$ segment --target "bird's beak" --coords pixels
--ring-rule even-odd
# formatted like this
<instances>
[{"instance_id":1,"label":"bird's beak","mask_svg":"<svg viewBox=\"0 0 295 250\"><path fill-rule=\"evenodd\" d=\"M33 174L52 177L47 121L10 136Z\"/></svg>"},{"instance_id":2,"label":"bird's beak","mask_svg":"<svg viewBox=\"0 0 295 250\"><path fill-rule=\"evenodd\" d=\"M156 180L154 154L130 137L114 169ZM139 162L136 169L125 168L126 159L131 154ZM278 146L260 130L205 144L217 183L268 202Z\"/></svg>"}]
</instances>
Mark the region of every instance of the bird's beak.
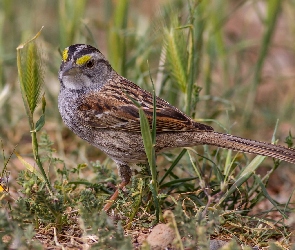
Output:
<instances>
[{"instance_id":1,"label":"bird's beak","mask_svg":"<svg viewBox=\"0 0 295 250\"><path fill-rule=\"evenodd\" d=\"M65 63L67 64L63 65L62 76L68 76L75 75L80 72L80 71L79 67L75 67L72 63Z\"/></svg>"}]
</instances>

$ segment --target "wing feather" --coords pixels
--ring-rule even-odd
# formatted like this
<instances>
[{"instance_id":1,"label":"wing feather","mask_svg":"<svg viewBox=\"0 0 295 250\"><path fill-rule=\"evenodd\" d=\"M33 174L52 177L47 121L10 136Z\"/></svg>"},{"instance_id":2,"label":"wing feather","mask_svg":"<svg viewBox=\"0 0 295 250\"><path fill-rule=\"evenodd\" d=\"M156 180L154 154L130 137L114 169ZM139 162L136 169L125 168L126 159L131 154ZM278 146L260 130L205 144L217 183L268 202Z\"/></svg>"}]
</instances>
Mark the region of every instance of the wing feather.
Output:
<instances>
[{"instance_id":1,"label":"wing feather","mask_svg":"<svg viewBox=\"0 0 295 250\"><path fill-rule=\"evenodd\" d=\"M131 98L140 104L151 126L152 123L153 111L153 101L152 94L138 87L138 86L124 78L121 78L116 82L112 81L107 84L100 90L94 93L87 94L83 98L79 100L78 111L80 117L86 125L104 129L114 129L140 133L140 128L139 109L133 102ZM156 100L156 132L168 132L191 131L213 131L213 128L207 125L195 122L189 117L162 99L157 97Z\"/></svg>"}]
</instances>

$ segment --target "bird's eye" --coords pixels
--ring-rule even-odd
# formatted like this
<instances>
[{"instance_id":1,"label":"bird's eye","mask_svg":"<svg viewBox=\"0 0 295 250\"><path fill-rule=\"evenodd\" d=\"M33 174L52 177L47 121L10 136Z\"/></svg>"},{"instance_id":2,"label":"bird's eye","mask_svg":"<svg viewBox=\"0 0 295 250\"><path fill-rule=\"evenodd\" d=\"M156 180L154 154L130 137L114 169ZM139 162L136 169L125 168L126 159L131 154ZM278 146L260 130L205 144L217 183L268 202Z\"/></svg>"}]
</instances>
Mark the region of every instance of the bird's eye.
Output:
<instances>
[{"instance_id":1,"label":"bird's eye","mask_svg":"<svg viewBox=\"0 0 295 250\"><path fill-rule=\"evenodd\" d=\"M87 69L88 68L92 68L94 65L94 61L93 60L89 60L86 64Z\"/></svg>"}]
</instances>

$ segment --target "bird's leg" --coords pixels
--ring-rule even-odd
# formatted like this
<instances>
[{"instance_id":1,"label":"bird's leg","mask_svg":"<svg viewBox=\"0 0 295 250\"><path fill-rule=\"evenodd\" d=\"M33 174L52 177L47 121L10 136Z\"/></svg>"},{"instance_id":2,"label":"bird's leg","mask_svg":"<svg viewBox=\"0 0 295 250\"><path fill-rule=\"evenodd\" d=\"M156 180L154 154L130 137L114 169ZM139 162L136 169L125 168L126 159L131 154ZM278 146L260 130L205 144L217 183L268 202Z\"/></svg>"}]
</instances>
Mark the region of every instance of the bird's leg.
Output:
<instances>
[{"instance_id":1,"label":"bird's leg","mask_svg":"<svg viewBox=\"0 0 295 250\"><path fill-rule=\"evenodd\" d=\"M109 198L105 205L103 209L104 211L108 211L113 204L114 202L117 198L119 194L119 190L126 186L129 183L127 183L123 181L118 185L118 186L116 190L113 195Z\"/></svg>"},{"instance_id":2,"label":"bird's leg","mask_svg":"<svg viewBox=\"0 0 295 250\"><path fill-rule=\"evenodd\" d=\"M117 199L119 194L119 190L124 188L130 181L132 174L130 167L127 164L117 163L118 173L122 180L122 181L118 186L116 190L112 196L108 200L103 209L104 211L108 211L113 204L116 199Z\"/></svg>"}]
</instances>

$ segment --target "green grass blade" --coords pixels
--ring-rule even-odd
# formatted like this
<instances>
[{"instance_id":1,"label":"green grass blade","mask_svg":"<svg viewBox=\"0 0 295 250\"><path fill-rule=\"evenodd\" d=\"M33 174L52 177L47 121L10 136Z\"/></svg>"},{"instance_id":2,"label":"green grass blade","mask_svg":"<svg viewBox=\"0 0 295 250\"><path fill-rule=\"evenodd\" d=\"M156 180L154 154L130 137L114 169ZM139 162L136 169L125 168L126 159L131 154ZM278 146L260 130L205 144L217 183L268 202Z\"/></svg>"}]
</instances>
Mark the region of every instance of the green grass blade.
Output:
<instances>
[{"instance_id":1,"label":"green grass blade","mask_svg":"<svg viewBox=\"0 0 295 250\"><path fill-rule=\"evenodd\" d=\"M157 223L159 221L160 211L160 207L158 197L158 189L157 176L156 163L156 159L155 148L153 143L152 134L150 130L150 126L147 117L141 107L139 110L140 121L141 131L144 146L147 157L152 175L152 181L149 185L153 197L156 213L156 219Z\"/></svg>"},{"instance_id":2,"label":"green grass blade","mask_svg":"<svg viewBox=\"0 0 295 250\"><path fill-rule=\"evenodd\" d=\"M146 116L145 115L145 114L141 107L139 110L140 123L142 136L143 138L143 142L147 157L149 165L152 166L155 164L155 159L154 146L152 140L151 132L150 129L150 125Z\"/></svg>"},{"instance_id":3,"label":"green grass blade","mask_svg":"<svg viewBox=\"0 0 295 250\"><path fill-rule=\"evenodd\" d=\"M60 45L63 49L64 48L74 43L75 39L77 35L80 30L81 20L83 16L85 8L86 2L86 0L73 1L71 0L61 0L57 3L59 3L58 7L59 19L59 33Z\"/></svg>"},{"instance_id":4,"label":"green grass blade","mask_svg":"<svg viewBox=\"0 0 295 250\"><path fill-rule=\"evenodd\" d=\"M226 198L227 198L234 192L244 183L253 175L255 171L261 164L266 157L264 156L256 156L245 169L244 169L237 175L237 179L233 185L230 188L221 198L217 204L218 204L219 207Z\"/></svg>"},{"instance_id":5,"label":"green grass blade","mask_svg":"<svg viewBox=\"0 0 295 250\"><path fill-rule=\"evenodd\" d=\"M186 177L188 178L184 178L173 180L163 184L162 186L161 184L161 188L169 187L176 184L181 184L182 182L182 184L189 181L198 179L200 177Z\"/></svg>"},{"instance_id":6,"label":"green grass blade","mask_svg":"<svg viewBox=\"0 0 295 250\"><path fill-rule=\"evenodd\" d=\"M199 179L202 180L201 173L201 171L197 168L196 164L195 164L190 152L188 151L189 158L194 170L195 170L196 173Z\"/></svg>"},{"instance_id":7,"label":"green grass blade","mask_svg":"<svg viewBox=\"0 0 295 250\"><path fill-rule=\"evenodd\" d=\"M151 190L153 197L156 210L156 220L158 223L160 214L160 208L158 198L158 184L157 180L156 157L155 149L156 131L156 100L154 88L153 89L153 104L154 108L152 126L152 131L151 131L149 122L142 108L138 102L137 102L127 94L129 97L139 109L139 113L141 132L143 140L143 142L146 154L152 175L152 181L150 185L152 188Z\"/></svg>"},{"instance_id":8,"label":"green grass blade","mask_svg":"<svg viewBox=\"0 0 295 250\"><path fill-rule=\"evenodd\" d=\"M149 70L150 79L152 84L153 102L153 114L152 129L151 133L153 146L154 145L156 144L156 104L157 106L156 101L156 97L155 88L153 80L151 76L151 72Z\"/></svg>"},{"instance_id":9,"label":"green grass blade","mask_svg":"<svg viewBox=\"0 0 295 250\"><path fill-rule=\"evenodd\" d=\"M127 23L129 4L129 0L122 0L116 2L114 8L113 14L110 21L111 25L108 36L108 50L109 60L113 68L121 75L126 76L126 40L124 32L127 27Z\"/></svg>"},{"instance_id":10,"label":"green grass blade","mask_svg":"<svg viewBox=\"0 0 295 250\"><path fill-rule=\"evenodd\" d=\"M154 202L156 214L156 223L160 222L159 221L160 215L160 206L158 196L158 191L159 190L155 189L155 184L154 186L152 182L151 184L150 182L149 187L151 191Z\"/></svg>"},{"instance_id":11,"label":"green grass blade","mask_svg":"<svg viewBox=\"0 0 295 250\"><path fill-rule=\"evenodd\" d=\"M271 40L273 35L275 31L275 27L277 23L279 14L280 13L282 1L280 0L275 0L269 1L267 3L268 10L267 8L267 15L265 25L266 29L263 37L260 51L257 62L255 67L254 78L249 91L245 108L244 115L244 124L248 126L251 118L252 110L253 112L257 88L260 82L263 66L266 59L269 48L271 44Z\"/></svg>"},{"instance_id":12,"label":"green grass blade","mask_svg":"<svg viewBox=\"0 0 295 250\"><path fill-rule=\"evenodd\" d=\"M182 158L187 151L186 149L183 149L177 157L173 162L169 168L165 173L163 177L161 179L159 183L159 185L161 185L167 176L171 173L174 168Z\"/></svg>"},{"instance_id":13,"label":"green grass blade","mask_svg":"<svg viewBox=\"0 0 295 250\"><path fill-rule=\"evenodd\" d=\"M257 181L259 182L260 189L261 188L263 195L264 193L264 197L266 197L273 205L281 214L285 219L289 217L279 208L277 204L272 198L267 191L266 187L265 189L265 184L261 182L261 181L258 177Z\"/></svg>"}]
</instances>

